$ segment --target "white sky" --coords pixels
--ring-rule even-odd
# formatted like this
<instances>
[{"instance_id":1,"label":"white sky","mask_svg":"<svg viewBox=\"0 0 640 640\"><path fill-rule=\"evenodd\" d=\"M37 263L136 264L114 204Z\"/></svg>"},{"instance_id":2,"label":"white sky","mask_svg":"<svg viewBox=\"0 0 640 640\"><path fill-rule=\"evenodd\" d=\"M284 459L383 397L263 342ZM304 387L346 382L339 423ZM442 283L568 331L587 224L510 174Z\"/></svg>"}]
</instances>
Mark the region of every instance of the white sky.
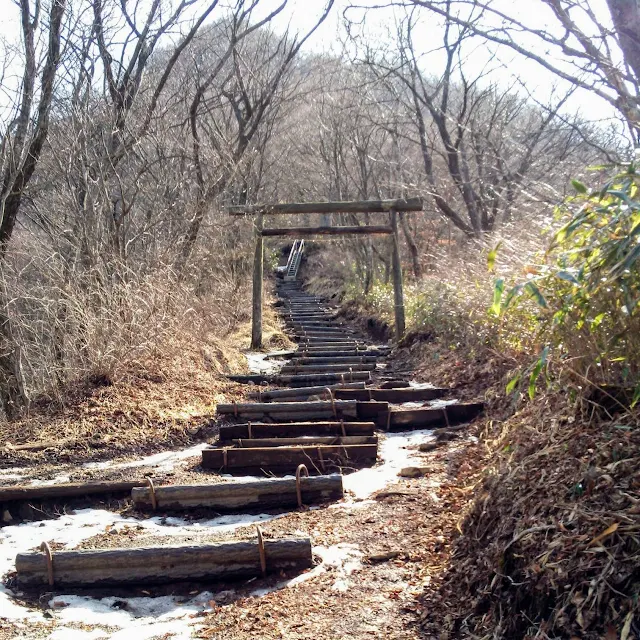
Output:
<instances>
[{"instance_id":1,"label":"white sky","mask_svg":"<svg viewBox=\"0 0 640 640\"><path fill-rule=\"evenodd\" d=\"M492 74L494 79L507 86L511 86L518 77L525 85L528 91L541 101L545 101L554 85L564 88L557 78L534 62L526 60L504 47L498 50L498 56L491 66L499 67ZM332 13L307 44L307 50L339 53L341 41L344 37L343 14L350 0L337 0ZM274 28L279 31L289 26L294 30L305 32L315 24L325 5L325 0L290 0L287 9L274 20ZM441 40L438 18L430 16L421 23L416 42L423 47L425 67L437 75L442 63L441 53L434 51L428 52L427 46L432 47ZM606 121L616 117L615 110L600 98L586 91L578 91L568 105L568 110L579 111L587 119ZM384 41L393 30L394 16L392 9L377 9L368 11L364 23L364 31L367 35ZM11 44L18 44L20 35L17 7L14 0L0 0L0 38ZM532 11L534 2L520 0L517 6L513 0L501 0L512 14L515 6L521 7L527 15L522 17L529 25L533 19L538 21L538 26L544 26L543 12ZM6 95L7 90L16 89L20 70L15 62L11 67L12 82L8 77L0 88L0 114L5 113L10 97ZM477 73L485 66L489 53L488 48L475 49L464 66L470 75ZM598 14L608 18L605 0L590 0L589 4ZM280 0L262 0L259 9L261 14L268 13L280 4ZM360 4L380 4L382 0L359 0ZM355 19L358 13L352 12L348 15ZM202 0L201 6L205 4L207 0Z\"/></svg>"}]
</instances>

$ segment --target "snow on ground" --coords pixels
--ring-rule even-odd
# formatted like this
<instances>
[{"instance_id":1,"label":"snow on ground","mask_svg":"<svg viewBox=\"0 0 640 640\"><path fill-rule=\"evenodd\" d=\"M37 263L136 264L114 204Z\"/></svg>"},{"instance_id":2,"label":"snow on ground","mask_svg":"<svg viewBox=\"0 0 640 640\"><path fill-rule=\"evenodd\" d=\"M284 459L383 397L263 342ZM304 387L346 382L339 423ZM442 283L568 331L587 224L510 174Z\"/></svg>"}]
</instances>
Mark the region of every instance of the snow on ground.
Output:
<instances>
[{"instance_id":1,"label":"snow on ground","mask_svg":"<svg viewBox=\"0 0 640 640\"><path fill-rule=\"evenodd\" d=\"M361 568L363 554L359 549L358 545L347 543L339 543L329 547L313 546L313 554L320 559L320 563L309 571L286 581L279 582L274 586L257 589L252 592L250 596L261 597L280 589L293 587L328 572L333 572L336 578L331 588L337 591L347 591L350 585L349 577L354 572Z\"/></svg>"},{"instance_id":2,"label":"snow on ground","mask_svg":"<svg viewBox=\"0 0 640 640\"><path fill-rule=\"evenodd\" d=\"M212 595L205 591L187 602L170 596L126 599L110 598L95 599L83 596L65 595L56 596L49 604L59 625L50 637L55 640L111 638L115 640L140 640L170 634L172 638L191 638L191 615L206 608ZM144 519L125 518L109 511L96 509L83 509L56 519L5 527L0 530L0 577L14 570L16 554L37 548L42 541L57 542L70 549L87 539L114 527L118 530L129 526L142 527L151 539L156 536L191 535L199 533L225 532L267 521L279 516L263 514L254 515L238 514L190 523L181 518L165 518L155 517ZM14 600L12 591L0 584L0 616L14 621L44 621L43 612L23 606ZM78 622L92 626L116 628L115 632L101 630L81 631L69 628L65 625ZM113 607L117 600L126 602L126 610Z\"/></svg>"},{"instance_id":3,"label":"snow on ground","mask_svg":"<svg viewBox=\"0 0 640 640\"><path fill-rule=\"evenodd\" d=\"M12 468L6 469L0 469L0 481L5 480L21 480L25 478L30 473L30 469L25 467L18 468L17 466Z\"/></svg>"},{"instance_id":4,"label":"snow on ground","mask_svg":"<svg viewBox=\"0 0 640 640\"><path fill-rule=\"evenodd\" d=\"M191 624L193 615L209 608L209 602L214 595L206 590L186 602L173 596L165 596L152 598L142 597L123 598L109 597L94 599L73 595L60 595L52 599L49 604L60 624L81 623L119 629L113 633L97 629L83 632L76 631L76 637L80 640L107 638L114 640L141 640L169 636L174 640L191 638L196 628ZM59 627L56 631L48 637L52 640L67 640L69 627ZM119 608L126 604L126 609Z\"/></svg>"},{"instance_id":5,"label":"snow on ground","mask_svg":"<svg viewBox=\"0 0 640 640\"><path fill-rule=\"evenodd\" d=\"M70 474L62 474L58 475L51 479L47 480L40 480L36 479L32 480L28 483L28 486L51 486L70 482Z\"/></svg>"},{"instance_id":6,"label":"snow on ground","mask_svg":"<svg viewBox=\"0 0 640 640\"><path fill-rule=\"evenodd\" d=\"M345 476L342 482L345 490L349 491L359 500L365 499L396 480L398 472L403 468L415 463L417 458L417 452L406 447L432 441L434 437L431 430L416 430L404 432L389 433L380 441L379 450L379 456L382 460L382 464L373 468L365 468Z\"/></svg>"},{"instance_id":7,"label":"snow on ground","mask_svg":"<svg viewBox=\"0 0 640 640\"><path fill-rule=\"evenodd\" d=\"M279 373L281 368L289 361L287 360L272 360L268 358L269 354L258 352L247 352L245 353L250 373L255 374L274 375Z\"/></svg>"},{"instance_id":8,"label":"snow on ground","mask_svg":"<svg viewBox=\"0 0 640 640\"><path fill-rule=\"evenodd\" d=\"M156 468L159 471L172 471L177 463L187 458L199 455L202 450L208 446L205 442L182 450L164 452L148 456L134 461L115 463L111 461L95 462L86 463L81 466L86 469L116 469L146 467L147 466Z\"/></svg>"}]
</instances>

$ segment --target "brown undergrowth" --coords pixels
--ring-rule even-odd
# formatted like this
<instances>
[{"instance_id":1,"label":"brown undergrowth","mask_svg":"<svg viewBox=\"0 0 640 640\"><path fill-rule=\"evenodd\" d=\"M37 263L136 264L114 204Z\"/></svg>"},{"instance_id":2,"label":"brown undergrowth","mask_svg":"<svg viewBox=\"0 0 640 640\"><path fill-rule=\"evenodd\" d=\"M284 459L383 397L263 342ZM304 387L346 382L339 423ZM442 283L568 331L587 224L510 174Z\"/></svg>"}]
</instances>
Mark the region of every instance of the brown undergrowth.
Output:
<instances>
[{"instance_id":1,"label":"brown undergrowth","mask_svg":"<svg viewBox=\"0 0 640 640\"><path fill-rule=\"evenodd\" d=\"M398 361L408 368L413 364L421 376L456 387L461 397L475 397L483 387L488 409L484 425L479 428L479 457L459 479L461 492L469 501L444 568L424 590L422 625L426 637L442 639L465 638L501 639L540 638L623 639L640 638L640 611L637 606L640 580L640 414L637 410L605 409L583 394L572 395L565 389L551 389L531 402L517 404L503 391L518 361L487 349L449 348L437 340L412 343L398 352Z\"/></svg>"},{"instance_id":2,"label":"brown undergrowth","mask_svg":"<svg viewBox=\"0 0 640 640\"><path fill-rule=\"evenodd\" d=\"M212 434L208 419L215 413L216 403L242 398L247 387L227 381L224 374L246 372L246 361L241 352L249 346L250 322L243 322L227 336L183 334L175 335L171 342L159 346L155 357L130 363L114 380L107 376L95 378L67 389L63 402L37 401L22 419L0 424L0 467L65 463L133 456L171 449L204 440ZM277 349L290 344L273 309L265 307L265 349Z\"/></svg>"}]
</instances>

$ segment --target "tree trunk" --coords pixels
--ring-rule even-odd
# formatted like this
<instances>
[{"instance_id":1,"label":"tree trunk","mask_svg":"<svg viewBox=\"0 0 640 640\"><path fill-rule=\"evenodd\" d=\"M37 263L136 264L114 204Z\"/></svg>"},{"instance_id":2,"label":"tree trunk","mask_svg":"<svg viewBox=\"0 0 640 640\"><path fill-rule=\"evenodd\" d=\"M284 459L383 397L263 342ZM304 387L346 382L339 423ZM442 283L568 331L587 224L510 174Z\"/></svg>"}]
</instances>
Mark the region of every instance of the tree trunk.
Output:
<instances>
[{"instance_id":1,"label":"tree trunk","mask_svg":"<svg viewBox=\"0 0 640 640\"><path fill-rule=\"evenodd\" d=\"M632 70L638 82L640 83L640 2L637 0L607 0L608 5L615 28L619 35L619 43L623 53L625 61Z\"/></svg>"}]
</instances>

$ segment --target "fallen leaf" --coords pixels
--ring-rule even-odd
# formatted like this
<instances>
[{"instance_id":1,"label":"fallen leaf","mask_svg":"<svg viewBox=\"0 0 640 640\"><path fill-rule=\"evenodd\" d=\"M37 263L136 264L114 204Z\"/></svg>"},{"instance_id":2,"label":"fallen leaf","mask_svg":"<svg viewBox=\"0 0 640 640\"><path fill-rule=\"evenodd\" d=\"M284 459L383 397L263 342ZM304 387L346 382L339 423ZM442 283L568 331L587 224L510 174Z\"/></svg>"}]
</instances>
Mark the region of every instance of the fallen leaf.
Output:
<instances>
[{"instance_id":1,"label":"fallen leaf","mask_svg":"<svg viewBox=\"0 0 640 640\"><path fill-rule=\"evenodd\" d=\"M591 541L588 546L594 545L610 535L617 531L619 527L619 523L614 523L593 539Z\"/></svg>"},{"instance_id":2,"label":"fallen leaf","mask_svg":"<svg viewBox=\"0 0 640 640\"><path fill-rule=\"evenodd\" d=\"M633 622L633 618L634 616L633 612L629 612L627 616L621 633L620 640L628 640L631 630L631 626Z\"/></svg>"}]
</instances>

